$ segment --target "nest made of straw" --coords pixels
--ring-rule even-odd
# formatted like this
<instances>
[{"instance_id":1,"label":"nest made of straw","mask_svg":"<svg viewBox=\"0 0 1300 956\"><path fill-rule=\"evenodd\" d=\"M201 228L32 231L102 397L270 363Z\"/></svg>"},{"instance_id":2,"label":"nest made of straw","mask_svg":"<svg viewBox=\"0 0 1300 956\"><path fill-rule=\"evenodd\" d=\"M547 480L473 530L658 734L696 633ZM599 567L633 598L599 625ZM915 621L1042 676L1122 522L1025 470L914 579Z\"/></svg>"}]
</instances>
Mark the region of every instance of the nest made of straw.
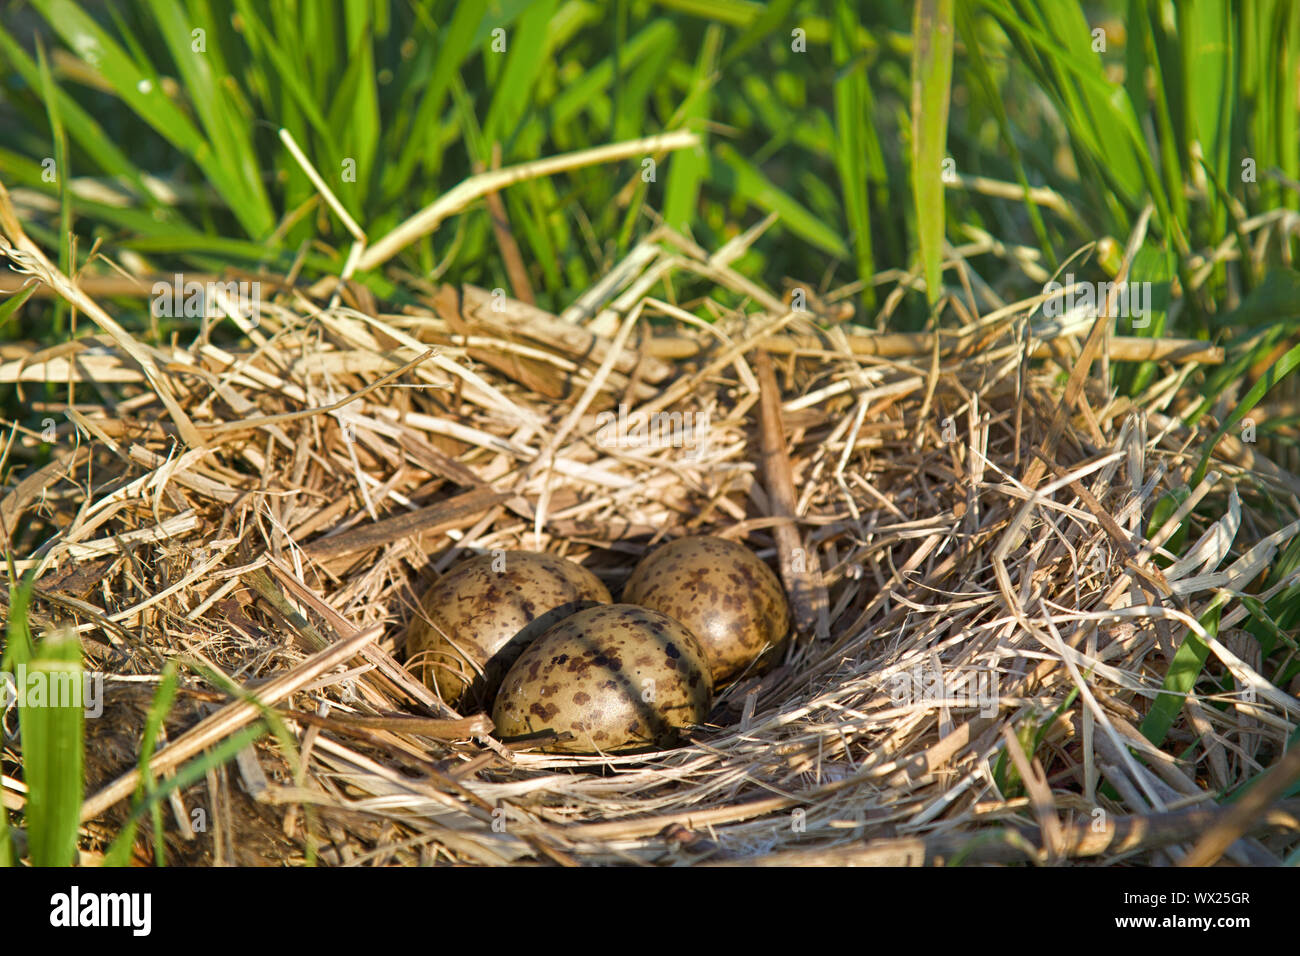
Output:
<instances>
[{"instance_id":1,"label":"nest made of straw","mask_svg":"<svg viewBox=\"0 0 1300 956\"><path fill-rule=\"evenodd\" d=\"M90 666L108 674L108 707L88 725L87 853L109 841L129 810L145 713L166 661L180 661L181 691L153 770L165 777L270 709L288 737L269 736L170 799L169 858L189 862L546 862L615 863L1136 859L1179 857L1216 817L1212 798L1251 777L1282 753L1300 704L1264 677L1240 599L1299 524L1294 478L1230 441L1227 461L1192 490L1176 518L1216 501L1224 518L1192 529L1203 538L1176 562L1161 547L1178 520L1147 538L1153 503L1192 474L1194 437L1174 414L1195 360L1214 361L1215 351L1194 343L1109 340L1093 312L1030 318L1041 297L1007 305L961 260L960 331L907 337L845 331L835 301L797 310L729 266L756 233L713 255L661 227L612 276L559 317L481 289L443 287L401 313L384 312L362 287L347 285L327 304L284 289L251 318L231 310L249 345L223 349L203 335L189 347L141 344L22 240L6 250L16 266L63 293L105 332L45 353L8 351L0 380L67 382L69 403L52 406L54 460L9 489L0 506L10 548L36 576L35 624L77 628ZM483 715L456 714L400 667L402 636L423 588L466 552L523 546L563 554L594 570L615 592L652 543L685 532L741 539L781 569L802 629L781 667L730 686L686 747L649 755L586 758L510 750L493 739ZM1190 628L1209 646L1209 663L1159 749L1138 730ZM1090 366L1125 349L1165 363L1140 401L1114 399ZM598 416L622 406L631 420L664 412L678 439L643 446L598 441ZM1298 836L1265 828L1229 844L1236 862L1275 860ZM1196 623L1213 601L1221 605L1214 635ZM15 430L9 451L52 437Z\"/></svg>"}]
</instances>

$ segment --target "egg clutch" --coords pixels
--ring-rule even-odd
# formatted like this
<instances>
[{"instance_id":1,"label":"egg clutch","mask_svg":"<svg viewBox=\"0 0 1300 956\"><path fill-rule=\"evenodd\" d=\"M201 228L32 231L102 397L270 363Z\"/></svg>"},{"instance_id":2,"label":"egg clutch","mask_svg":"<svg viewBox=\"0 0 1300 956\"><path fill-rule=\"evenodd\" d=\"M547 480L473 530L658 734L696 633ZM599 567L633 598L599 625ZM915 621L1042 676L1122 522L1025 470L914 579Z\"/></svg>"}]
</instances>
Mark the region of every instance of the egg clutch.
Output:
<instances>
[{"instance_id":1,"label":"egg clutch","mask_svg":"<svg viewBox=\"0 0 1300 956\"><path fill-rule=\"evenodd\" d=\"M613 603L608 589L590 571L565 558L529 551L499 551L470 558L455 566L427 591L407 633L407 666L449 703L462 709L490 709L498 737L508 741L538 740L540 750L580 754L621 753L677 745L682 730L705 721L715 690L743 675L767 668L779 658L791 633L791 614L781 583L772 570L742 544L715 537L683 537L653 550L638 564L624 588L623 603Z\"/></svg>"}]
</instances>

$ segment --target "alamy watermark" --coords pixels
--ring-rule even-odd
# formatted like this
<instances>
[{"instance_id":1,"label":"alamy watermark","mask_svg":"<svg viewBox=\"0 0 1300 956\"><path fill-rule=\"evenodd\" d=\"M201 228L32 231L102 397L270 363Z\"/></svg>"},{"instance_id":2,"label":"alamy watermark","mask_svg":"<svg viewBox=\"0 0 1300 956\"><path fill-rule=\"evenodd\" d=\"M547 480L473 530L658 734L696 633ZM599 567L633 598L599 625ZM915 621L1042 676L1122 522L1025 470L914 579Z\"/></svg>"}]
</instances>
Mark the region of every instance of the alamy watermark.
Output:
<instances>
[{"instance_id":1,"label":"alamy watermark","mask_svg":"<svg viewBox=\"0 0 1300 956\"><path fill-rule=\"evenodd\" d=\"M151 290L151 314L156 317L195 317L218 318L226 314L226 308L232 309L240 316L248 319L256 327L260 316L260 281L185 281L182 274L176 273L171 283L156 281Z\"/></svg>"},{"instance_id":2,"label":"alamy watermark","mask_svg":"<svg viewBox=\"0 0 1300 956\"><path fill-rule=\"evenodd\" d=\"M1051 296L1042 303L1043 315L1050 318L1058 317L1076 309L1101 311L1114 295L1114 316L1132 319L1132 328L1146 328L1151 320L1152 282L1076 282L1073 273L1066 273L1064 285L1053 279L1044 285L1043 294Z\"/></svg>"},{"instance_id":3,"label":"alamy watermark","mask_svg":"<svg viewBox=\"0 0 1300 956\"><path fill-rule=\"evenodd\" d=\"M80 707L87 718L96 718L102 715L104 698L104 678L102 673L86 671L72 665L53 665L47 662L38 667L29 668L25 663L19 663L13 672L0 672L0 715L15 704L21 707Z\"/></svg>"},{"instance_id":4,"label":"alamy watermark","mask_svg":"<svg viewBox=\"0 0 1300 956\"><path fill-rule=\"evenodd\" d=\"M698 451L707 444L710 424L710 412L706 410L701 412L656 412L648 415L643 412L630 413L627 404L619 404L617 414L610 410L600 412L596 419L598 430L596 436L597 443L603 447L628 448L659 448L680 447Z\"/></svg>"},{"instance_id":5,"label":"alamy watermark","mask_svg":"<svg viewBox=\"0 0 1300 956\"><path fill-rule=\"evenodd\" d=\"M1000 702L999 677L996 668L983 668L957 673L945 673L940 666L919 663L909 669L895 672L888 677L889 693L894 706L909 706L921 703L942 704L954 709L975 708L983 718L997 715Z\"/></svg>"},{"instance_id":6,"label":"alamy watermark","mask_svg":"<svg viewBox=\"0 0 1300 956\"><path fill-rule=\"evenodd\" d=\"M57 893L51 896L49 924L57 928L127 928L137 937L150 935L152 923L151 917L152 897L150 892L83 892L78 885L72 885L67 893Z\"/></svg>"}]
</instances>

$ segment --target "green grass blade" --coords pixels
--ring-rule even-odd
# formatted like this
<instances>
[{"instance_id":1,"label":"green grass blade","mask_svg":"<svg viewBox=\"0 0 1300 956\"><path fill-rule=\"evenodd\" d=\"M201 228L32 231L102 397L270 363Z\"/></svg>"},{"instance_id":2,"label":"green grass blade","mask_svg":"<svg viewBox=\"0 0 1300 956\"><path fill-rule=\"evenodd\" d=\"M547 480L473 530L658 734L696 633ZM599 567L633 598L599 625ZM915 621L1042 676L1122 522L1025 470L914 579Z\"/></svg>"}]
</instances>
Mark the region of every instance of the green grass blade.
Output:
<instances>
[{"instance_id":1,"label":"green grass blade","mask_svg":"<svg viewBox=\"0 0 1300 956\"><path fill-rule=\"evenodd\" d=\"M1056 79L1054 86L1066 108L1066 118L1073 123L1077 132L1076 140L1098 157L1103 157L1130 198L1137 201L1144 181L1139 162L1145 146L1138 134L1136 119L1125 97L1114 98L1115 86L1106 76L1101 58L1092 49L1092 33L1082 4L1059 1L1043 4L1018 4L1022 13L1039 21L1042 29L1033 31L1042 38L1052 38L1052 43L1037 43L1037 49L1045 55L1050 76ZM1122 116L1131 135L1127 141L1114 142L1111 124L1117 115ZM1090 81L1076 86L1072 80L1085 77Z\"/></svg>"},{"instance_id":2,"label":"green grass blade","mask_svg":"<svg viewBox=\"0 0 1300 956\"><path fill-rule=\"evenodd\" d=\"M986 7L995 13L999 23L1020 49L1044 92L1053 97L1070 132L1070 142L1082 166L1087 166L1094 196L1106 202L1113 214L1120 218L1123 210L1137 211L1143 202L1142 188L1144 183L1157 210L1160 223L1183 250L1187 247L1184 232L1173 218L1167 187L1150 159L1132 102L1106 76L1102 63L1091 50L1091 31L1080 6L1059 1L1042 7L1021 5L1021 12L1034 17L1018 15L1005 0L983 0ZM1128 220L1116 221L1114 228L1126 232Z\"/></svg>"},{"instance_id":3,"label":"green grass blade","mask_svg":"<svg viewBox=\"0 0 1300 956\"><path fill-rule=\"evenodd\" d=\"M130 817L106 856L105 866L128 865L139 821L147 811L152 816L155 841L155 861L161 861L162 838L161 801L174 791L193 784L210 769L225 763L270 730L276 737L296 779L301 780L302 762L287 725L275 710L266 706L245 689L230 681L221 673L202 666L195 668L204 679L230 694L256 706L262 716L260 720L223 741L200 757L182 767L172 776L161 782L154 779L149 770L160 728L173 703L178 682L174 663L169 662L164 669L163 677L148 714L138 764L142 772L142 780L136 791L136 800Z\"/></svg>"},{"instance_id":4,"label":"green grass blade","mask_svg":"<svg viewBox=\"0 0 1300 956\"><path fill-rule=\"evenodd\" d=\"M1180 148L1172 113L1171 99L1166 82L1166 71L1171 72L1170 82L1177 86L1177 69L1180 64L1164 64L1155 36L1157 13L1143 0L1129 0L1129 37L1126 44L1126 88L1129 100L1138 114L1149 113L1154 117L1162 172L1166 182L1173 215L1185 233L1189 227L1188 202L1185 193L1183 159L1186 152ZM1147 88L1148 76L1152 87L1150 95ZM1176 96L1181 96L1181 90L1174 90Z\"/></svg>"},{"instance_id":5,"label":"green grass blade","mask_svg":"<svg viewBox=\"0 0 1300 956\"><path fill-rule=\"evenodd\" d=\"M8 301L0 302L0 330L3 330L4 326L17 312L26 301L33 295L39 283L33 282L10 297Z\"/></svg>"},{"instance_id":6,"label":"green grass blade","mask_svg":"<svg viewBox=\"0 0 1300 956\"><path fill-rule=\"evenodd\" d=\"M1210 458L1220 438L1239 423L1263 398L1274 387L1289 376L1300 364L1300 345L1296 345L1281 356L1234 406L1231 412L1207 443L1200 462L1190 483L1193 487L1202 480L1208 470Z\"/></svg>"},{"instance_id":7,"label":"green grass blade","mask_svg":"<svg viewBox=\"0 0 1300 956\"><path fill-rule=\"evenodd\" d=\"M859 278L864 283L861 296L864 309L875 310L875 290L869 279L876 272L872 238L868 186L868 165L869 141L875 138L865 61L854 45L858 25L854 5L846 0L837 0L832 21L832 57L838 76L834 84L835 124L835 157ZM878 144L873 144L878 154Z\"/></svg>"},{"instance_id":8,"label":"green grass blade","mask_svg":"<svg viewBox=\"0 0 1300 956\"><path fill-rule=\"evenodd\" d=\"M373 12L383 7L363 0L348 0L346 8L346 39L350 73L355 71L356 80L342 122L344 133L342 145L347 157L356 160L358 172L355 183L343 182L339 188L352 187L354 216L360 215L365 204L370 182L379 182L375 167L381 128L380 107L372 35L375 25L371 19Z\"/></svg>"},{"instance_id":9,"label":"green grass blade","mask_svg":"<svg viewBox=\"0 0 1300 956\"><path fill-rule=\"evenodd\" d=\"M66 137L61 117L59 92L50 72L43 43L37 40L38 65L44 101L46 105L50 124L60 208L59 225L58 261L60 270L66 275L72 275L75 270L70 265L72 224L71 193L68 186L71 176ZM68 305L60 297L53 307L53 332L56 337L63 337Z\"/></svg>"},{"instance_id":10,"label":"green grass blade","mask_svg":"<svg viewBox=\"0 0 1300 956\"><path fill-rule=\"evenodd\" d=\"M173 704L179 682L175 661L168 661L164 667L159 684L147 715L137 764L143 777L134 794L137 805L156 789L155 780L149 768L163 723ZM139 820L133 815L117 836L104 857L103 865L109 867L129 865ZM162 835L160 815L154 816L155 861L161 860L160 845ZM152 805L156 814L160 809L161 805L155 801Z\"/></svg>"},{"instance_id":11,"label":"green grass blade","mask_svg":"<svg viewBox=\"0 0 1300 956\"><path fill-rule=\"evenodd\" d=\"M665 72L675 54L676 32L672 24L661 21L656 25L664 28L662 41L645 49L642 54L633 55L632 41L627 42L620 54L620 68L628 75L619 90L619 97L614 110L614 142L640 137L644 131L657 128L659 123L653 108L653 98ZM612 219L615 210L609 209Z\"/></svg>"},{"instance_id":12,"label":"green grass blade","mask_svg":"<svg viewBox=\"0 0 1300 956\"><path fill-rule=\"evenodd\" d=\"M718 24L745 29L750 29L763 18L768 5L754 0L655 0L659 6ZM797 25L804 30L809 44L825 45L829 43L832 29L828 18L804 15L798 18ZM859 37L860 41L865 40L873 51L877 45L869 35Z\"/></svg>"},{"instance_id":13,"label":"green grass blade","mask_svg":"<svg viewBox=\"0 0 1300 956\"><path fill-rule=\"evenodd\" d=\"M1193 632L1189 631L1176 651L1161 688L1164 692L1157 696L1140 727L1140 732L1157 747L1163 743L1183 706L1186 696L1191 694L1209 653L1209 646ZM1198 621L1208 634L1217 637L1220 607L1217 603Z\"/></svg>"},{"instance_id":14,"label":"green grass blade","mask_svg":"<svg viewBox=\"0 0 1300 956\"><path fill-rule=\"evenodd\" d=\"M121 101L172 145L184 153L201 168L246 231L253 236L261 236L271 230L273 221L266 207L251 194L237 169L227 166L211 144L180 109L172 104L152 77L145 74L101 27L72 0L33 0L33 4L70 47L77 51L88 64L99 71Z\"/></svg>"},{"instance_id":15,"label":"green grass blade","mask_svg":"<svg viewBox=\"0 0 1300 956\"><path fill-rule=\"evenodd\" d=\"M1116 320L1120 334L1151 338L1163 336L1172 299L1172 284L1175 268L1173 253L1146 242L1138 251L1134 259L1128 279L1131 284L1149 283L1151 291L1147 314L1141 317L1133 316ZM1116 366L1113 378L1122 395L1138 395L1151 383L1159 369L1158 363L1148 361L1139 363L1121 363Z\"/></svg>"},{"instance_id":16,"label":"green grass blade","mask_svg":"<svg viewBox=\"0 0 1300 956\"><path fill-rule=\"evenodd\" d=\"M930 305L936 304L941 294L945 211L942 172L946 153L954 36L954 17L953 0L916 0L913 21L914 44L911 71L912 148L911 153L913 201L916 216L919 251Z\"/></svg>"},{"instance_id":17,"label":"green grass blade","mask_svg":"<svg viewBox=\"0 0 1300 956\"><path fill-rule=\"evenodd\" d=\"M72 141L76 143L85 159L107 175L126 177L136 188L141 196L152 201L152 196L141 180L138 169L94 118L64 91L58 90L58 107L63 123ZM0 28L0 54L17 72L27 86L36 89L44 89L37 65L8 33Z\"/></svg>"},{"instance_id":18,"label":"green grass blade","mask_svg":"<svg viewBox=\"0 0 1300 956\"><path fill-rule=\"evenodd\" d=\"M32 576L30 571L19 584L14 567L12 554L6 551L5 555L9 582L9 619L5 626L6 638L3 652L0 656L0 673L14 674L20 664L25 667L35 655L27 622L27 610L30 602L32 587ZM0 866L12 866L16 861L8 820L8 810L0 801ZM17 690L16 684L10 685L7 680L4 685L0 685L0 695Z\"/></svg>"},{"instance_id":19,"label":"green grass blade","mask_svg":"<svg viewBox=\"0 0 1300 956\"><path fill-rule=\"evenodd\" d=\"M710 165L707 136L702 133L700 147L675 152L668 161L669 166L663 201L663 214L667 224L689 235L697 216L697 208L701 186L708 177ZM712 24L706 31L705 39L696 61L690 96L675 118L683 124L698 128L709 116L712 100L710 88L723 34L720 27Z\"/></svg>"},{"instance_id":20,"label":"green grass blade","mask_svg":"<svg viewBox=\"0 0 1300 956\"><path fill-rule=\"evenodd\" d=\"M1003 100L981 46L981 39L971 5L962 1L956 7L956 23L965 46L971 75L979 85L985 101L997 121L1002 144L1006 147L1017 179L1025 194L1024 207L1039 242L1039 246L1046 254L1049 270L1055 272L1059 264L1059 259L1049 237L1038 206L1030 197L1031 186L1018 140L1012 129Z\"/></svg>"},{"instance_id":21,"label":"green grass blade","mask_svg":"<svg viewBox=\"0 0 1300 956\"><path fill-rule=\"evenodd\" d=\"M532 4L519 19L511 34L504 70L492 94L491 106L483 123L483 135L489 144L498 141L507 146L521 118L532 103L538 75L548 58L550 37L550 24L556 8L556 0L541 0ZM510 154L503 148L503 157Z\"/></svg>"},{"instance_id":22,"label":"green grass blade","mask_svg":"<svg viewBox=\"0 0 1300 956\"><path fill-rule=\"evenodd\" d=\"M1186 127L1189 135L1189 147L1193 140L1199 144L1202 160L1217 181L1224 182L1228 174L1228 153L1236 94L1236 72L1234 67L1235 23L1227 0L1196 0L1195 4L1182 4L1176 6L1185 72ZM1207 193L1210 216L1210 235L1216 239L1224 233L1226 208L1212 188Z\"/></svg>"},{"instance_id":23,"label":"green grass blade","mask_svg":"<svg viewBox=\"0 0 1300 956\"><path fill-rule=\"evenodd\" d=\"M15 853L12 841L9 822L9 810L0 802L0 869L8 868L15 865Z\"/></svg>"},{"instance_id":24,"label":"green grass blade","mask_svg":"<svg viewBox=\"0 0 1300 956\"><path fill-rule=\"evenodd\" d=\"M220 163L241 186L244 201L253 204L259 221L271 222L274 218L270 202L263 184L249 123L235 111L212 60L219 54L211 23L195 21L191 13L183 9L178 0L149 0L150 9L206 135L206 139ZM203 52L193 50L193 29L204 29L209 40ZM158 82L155 76L149 81L156 87Z\"/></svg>"},{"instance_id":25,"label":"green grass blade","mask_svg":"<svg viewBox=\"0 0 1300 956\"><path fill-rule=\"evenodd\" d=\"M723 143L716 146L716 154L720 162L712 165L711 179L728 195L737 195L767 212L777 213L785 227L796 235L835 257L845 259L849 258L849 251L839 233L774 183L759 169L741 156L730 144Z\"/></svg>"},{"instance_id":26,"label":"green grass blade","mask_svg":"<svg viewBox=\"0 0 1300 956\"><path fill-rule=\"evenodd\" d=\"M614 75L613 55L604 57L587 68L559 93L551 103L548 112L557 141L566 149L574 149L577 144L565 140L562 131L573 123L575 117L597 100L604 98L613 81ZM620 56L621 66L626 68L657 53L674 50L680 38L675 27L670 21L660 19L650 24L629 39Z\"/></svg>"},{"instance_id":27,"label":"green grass blade","mask_svg":"<svg viewBox=\"0 0 1300 956\"><path fill-rule=\"evenodd\" d=\"M727 50L721 61L719 69L724 73L747 53L773 33L780 33L781 42L786 42L789 34L781 29L793 20L791 13L798 0L773 0L763 5L762 12L748 23L741 35L727 44Z\"/></svg>"},{"instance_id":28,"label":"green grass blade","mask_svg":"<svg viewBox=\"0 0 1300 956\"><path fill-rule=\"evenodd\" d=\"M441 114L445 99L466 58L475 50L474 39L488 11L487 6L475 3L461 3L456 6L449 24L436 34L437 53L434 69L413 120L411 133L398 157L386 196L393 199L405 192L417 164L421 162L430 173L436 173L441 164L442 146L440 135L442 127ZM431 36L427 42L436 42Z\"/></svg>"},{"instance_id":29,"label":"green grass blade","mask_svg":"<svg viewBox=\"0 0 1300 956\"><path fill-rule=\"evenodd\" d=\"M135 805L130 816L106 855L104 866L117 866L128 865L132 843L127 841L128 829L132 840L144 813L151 813L173 792L190 786L204 777L208 771L225 764L234 759L238 753L267 732L267 726L259 721L225 739L210 750L181 767L170 777L160 782Z\"/></svg>"},{"instance_id":30,"label":"green grass blade","mask_svg":"<svg viewBox=\"0 0 1300 956\"><path fill-rule=\"evenodd\" d=\"M344 131L338 141L338 154L319 157L314 161L344 205L355 218L365 222L363 211L371 179L379 173L374 167L379 133L378 102L374 95L372 56L368 39L363 37L357 51L348 58L349 65L335 93L327 120L331 128ZM349 160L354 164L354 178L342 179L343 162ZM305 191L314 191L315 187L304 181Z\"/></svg>"},{"instance_id":31,"label":"green grass blade","mask_svg":"<svg viewBox=\"0 0 1300 956\"><path fill-rule=\"evenodd\" d=\"M1289 322L1300 319L1300 271L1280 267L1269 271L1263 279L1233 311L1216 317L1214 324L1215 330L1237 329L1258 327L1273 322Z\"/></svg>"},{"instance_id":32,"label":"green grass blade","mask_svg":"<svg viewBox=\"0 0 1300 956\"><path fill-rule=\"evenodd\" d=\"M326 142L334 141L334 133L306 81L301 66L293 62L289 53L276 42L275 36L257 14L257 9L246 0L234 0L244 22L250 44L255 43L258 49L265 52L266 58L275 71L275 76L311 125L312 129Z\"/></svg>"},{"instance_id":33,"label":"green grass blade","mask_svg":"<svg viewBox=\"0 0 1300 956\"><path fill-rule=\"evenodd\" d=\"M84 682L80 640L73 630L54 631L38 643L31 659L17 662L16 675L21 693L19 705L24 780L28 791L25 811L29 856L34 866L69 866L75 862L81 802L83 798ZM21 645L29 634L26 613L28 596L20 592L14 596L9 627L9 642Z\"/></svg>"}]
</instances>

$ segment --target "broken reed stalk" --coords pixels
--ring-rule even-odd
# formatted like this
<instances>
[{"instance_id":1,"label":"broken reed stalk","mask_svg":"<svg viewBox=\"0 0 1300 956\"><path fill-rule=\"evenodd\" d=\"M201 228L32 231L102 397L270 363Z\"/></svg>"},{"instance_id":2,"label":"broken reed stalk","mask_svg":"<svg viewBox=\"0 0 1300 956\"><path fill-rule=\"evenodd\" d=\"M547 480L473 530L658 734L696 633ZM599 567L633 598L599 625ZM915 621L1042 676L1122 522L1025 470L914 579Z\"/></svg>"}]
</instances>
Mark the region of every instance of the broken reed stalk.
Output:
<instances>
[{"instance_id":1,"label":"broken reed stalk","mask_svg":"<svg viewBox=\"0 0 1300 956\"><path fill-rule=\"evenodd\" d=\"M802 634L814 633L819 640L830 636L826 592L821 580L820 560L815 549L805 547L795 524L797 502L789 457L786 448L786 434L781 409L781 394L768 354L760 349L755 354L755 364L760 390L760 449L771 515L778 520L772 529L777 541L779 570L791 602L796 630Z\"/></svg>"},{"instance_id":2,"label":"broken reed stalk","mask_svg":"<svg viewBox=\"0 0 1300 956\"><path fill-rule=\"evenodd\" d=\"M359 270L368 271L382 264L413 241L435 230L443 220L479 198L517 183L585 166L616 162L629 158L692 147L699 144L698 135L685 129L654 136L592 148L495 170L472 176L448 191L427 207L396 226L392 231L369 247L357 264Z\"/></svg>"}]
</instances>

